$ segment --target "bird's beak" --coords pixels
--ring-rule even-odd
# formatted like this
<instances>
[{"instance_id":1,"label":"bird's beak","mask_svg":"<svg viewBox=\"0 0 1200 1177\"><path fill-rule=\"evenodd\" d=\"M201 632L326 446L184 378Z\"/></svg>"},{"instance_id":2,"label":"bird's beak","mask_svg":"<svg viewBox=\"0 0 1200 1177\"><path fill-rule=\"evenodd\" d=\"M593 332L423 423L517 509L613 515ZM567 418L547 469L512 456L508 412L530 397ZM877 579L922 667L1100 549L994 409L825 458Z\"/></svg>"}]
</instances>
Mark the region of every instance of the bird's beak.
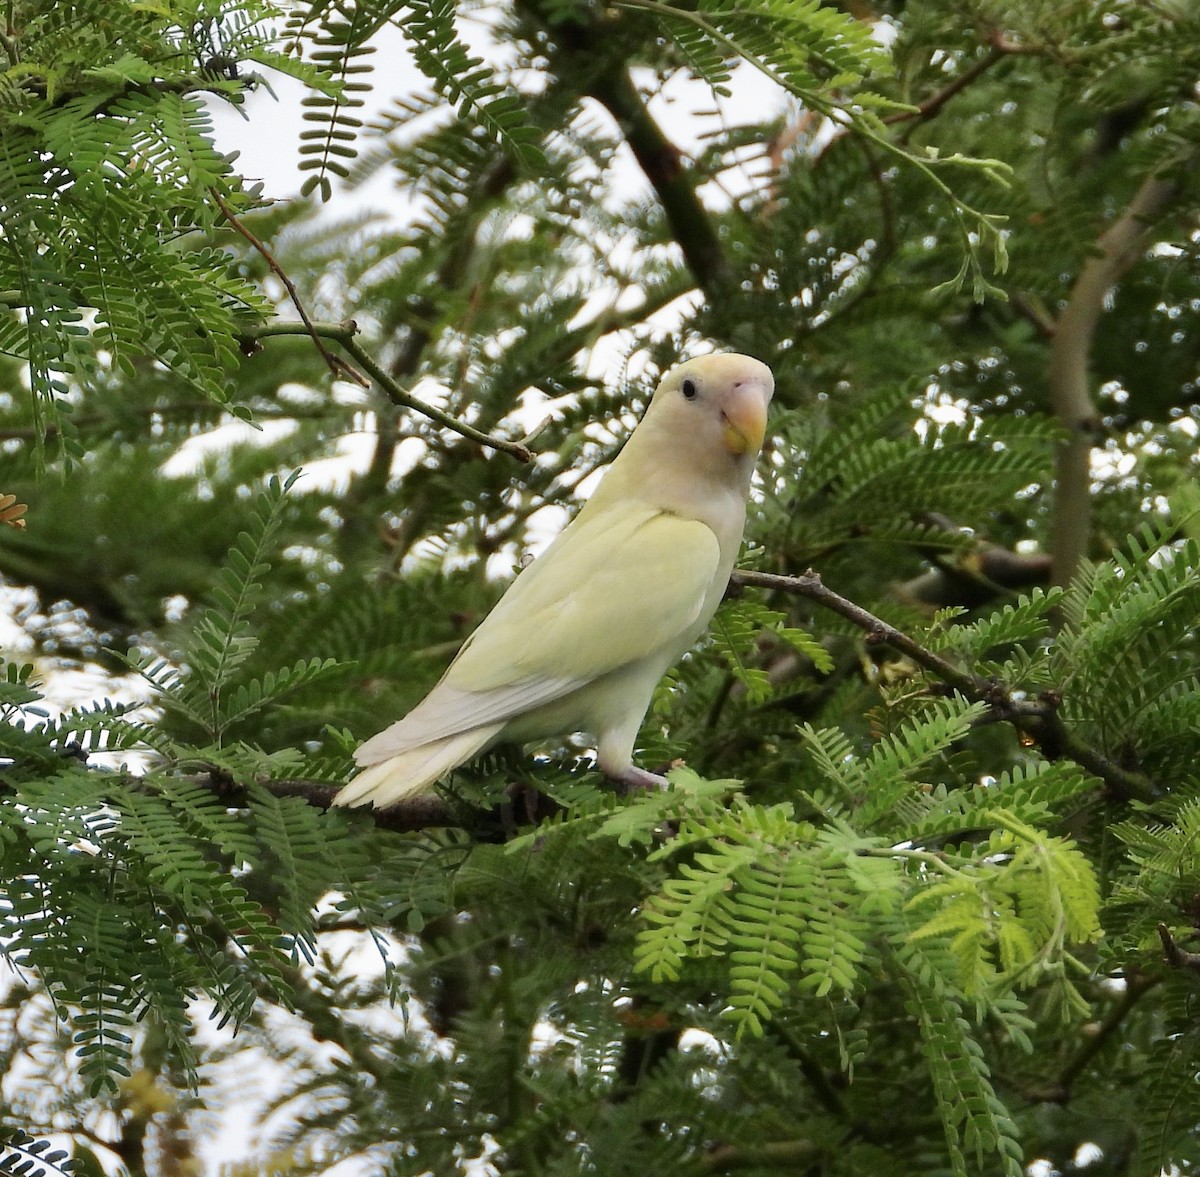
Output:
<instances>
[{"instance_id":1,"label":"bird's beak","mask_svg":"<svg viewBox=\"0 0 1200 1177\"><path fill-rule=\"evenodd\" d=\"M750 453L757 454L763 443L766 428L768 399L766 389L757 381L748 381L734 388L722 409L724 425L723 440L728 450L735 455Z\"/></svg>"}]
</instances>

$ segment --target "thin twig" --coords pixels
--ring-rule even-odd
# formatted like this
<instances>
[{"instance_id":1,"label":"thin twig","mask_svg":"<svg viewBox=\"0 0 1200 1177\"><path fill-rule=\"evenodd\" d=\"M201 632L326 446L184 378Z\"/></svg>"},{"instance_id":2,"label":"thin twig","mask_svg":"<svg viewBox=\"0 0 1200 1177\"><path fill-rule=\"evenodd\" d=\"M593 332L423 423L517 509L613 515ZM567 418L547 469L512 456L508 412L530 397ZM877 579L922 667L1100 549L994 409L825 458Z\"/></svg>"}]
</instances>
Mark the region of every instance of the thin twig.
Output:
<instances>
[{"instance_id":1,"label":"thin twig","mask_svg":"<svg viewBox=\"0 0 1200 1177\"><path fill-rule=\"evenodd\" d=\"M965 202L935 170L940 165L967 162L983 169L991 179L1006 183L1012 168L998 159L965 160L958 156L949 156L940 160L910 152L906 147L875 130L870 121L854 116L850 109L817 91L793 84L748 45L727 34L699 12L672 7L657 0L618 0L618 7L638 9L679 20L685 20L701 29L707 37L801 99L807 108L836 123L849 119L843 130L853 132L908 167L915 168L947 201L963 245L964 261L959 277L944 285L959 287L967 274L972 275L977 302L991 289L984 277L976 254L982 244L989 243L999 256L1004 248L998 226L1007 218L983 212ZM593 90L593 96L604 102L604 98Z\"/></svg>"},{"instance_id":2,"label":"thin twig","mask_svg":"<svg viewBox=\"0 0 1200 1177\"><path fill-rule=\"evenodd\" d=\"M947 102L967 87L1006 55L1000 48L993 46L990 52L942 88L922 101L912 110L903 110L894 112L881 119L886 124L892 124L914 120L927 120L936 116Z\"/></svg>"},{"instance_id":3,"label":"thin twig","mask_svg":"<svg viewBox=\"0 0 1200 1177\"><path fill-rule=\"evenodd\" d=\"M340 341L350 355L380 386L394 404L417 411L465 437L487 447L507 453L526 463L532 461L533 455L527 447L520 442L499 438L476 429L438 408L416 398L402 388L353 338Z\"/></svg>"},{"instance_id":4,"label":"thin twig","mask_svg":"<svg viewBox=\"0 0 1200 1177\"><path fill-rule=\"evenodd\" d=\"M720 1173L732 1172L741 1169L751 1169L785 1171L806 1171L814 1165L821 1152L821 1147L812 1140L800 1140L766 1142L756 1145L718 1145L705 1154L701 1163L705 1170Z\"/></svg>"},{"instance_id":5,"label":"thin twig","mask_svg":"<svg viewBox=\"0 0 1200 1177\"><path fill-rule=\"evenodd\" d=\"M1079 1048L1064 1066L1058 1077L1056 1087L1061 1102L1065 1102L1070 1098L1075 1081L1111 1039L1134 1008L1144 995L1161 983L1162 977L1148 973L1136 973L1126 978L1126 988L1120 999L1109 1011L1094 1032L1083 1039Z\"/></svg>"},{"instance_id":6,"label":"thin twig","mask_svg":"<svg viewBox=\"0 0 1200 1177\"><path fill-rule=\"evenodd\" d=\"M887 644L900 651L969 700L985 702L997 716L1038 742L1048 759L1070 759L1103 781L1112 795L1122 799L1152 800L1156 794L1154 783L1142 774L1127 770L1083 741L1065 725L1058 711L1058 699L1049 691L1036 700L1013 698L1001 682L964 671L873 614L825 586L817 572L810 570L799 576L787 576L751 571L737 571L731 579L731 584L779 590L806 597L840 615L865 632L868 641Z\"/></svg>"},{"instance_id":7,"label":"thin twig","mask_svg":"<svg viewBox=\"0 0 1200 1177\"><path fill-rule=\"evenodd\" d=\"M1042 45L1032 43L1028 44L1014 41L1007 37L999 29L993 29L987 36L988 43L999 52L1006 55L1041 56L1047 51ZM1071 60L1059 52L1058 56L1064 60Z\"/></svg>"},{"instance_id":8,"label":"thin twig","mask_svg":"<svg viewBox=\"0 0 1200 1177\"><path fill-rule=\"evenodd\" d=\"M1057 322L1049 312L1025 292L1017 291L1010 294L1010 306L1032 325L1042 339L1049 341L1053 339L1058 329Z\"/></svg>"},{"instance_id":9,"label":"thin twig","mask_svg":"<svg viewBox=\"0 0 1200 1177\"><path fill-rule=\"evenodd\" d=\"M255 341L275 336L300 335L334 342L344 349L379 386L393 404L414 411L483 446L509 454L526 463L532 460L533 454L524 443L494 436L481 431L407 392L356 340L358 326L353 320L334 322L309 321L303 324L292 321L281 320L258 325L248 325L242 329L242 340Z\"/></svg>"},{"instance_id":10,"label":"thin twig","mask_svg":"<svg viewBox=\"0 0 1200 1177\"><path fill-rule=\"evenodd\" d=\"M735 571L730 583L742 586L780 590L811 599L844 617L866 633L868 641L884 643L908 655L914 661L969 698L984 697L985 691L980 688L986 681L959 669L875 615L825 586L819 574L810 569L798 577L745 570ZM1003 695L1003 687L991 682L992 693Z\"/></svg>"},{"instance_id":11,"label":"thin twig","mask_svg":"<svg viewBox=\"0 0 1200 1177\"><path fill-rule=\"evenodd\" d=\"M369 387L369 382L365 377L328 350L313 324L295 286L267 246L244 224L214 186L208 191L230 226L260 254L270 269L284 286L316 348L335 379L346 378L364 387Z\"/></svg>"},{"instance_id":12,"label":"thin twig","mask_svg":"<svg viewBox=\"0 0 1200 1177\"><path fill-rule=\"evenodd\" d=\"M1163 947L1164 957L1170 966L1177 969L1185 969L1200 974L1200 953L1188 952L1181 948L1176 941L1167 925L1161 923L1156 926Z\"/></svg>"}]
</instances>

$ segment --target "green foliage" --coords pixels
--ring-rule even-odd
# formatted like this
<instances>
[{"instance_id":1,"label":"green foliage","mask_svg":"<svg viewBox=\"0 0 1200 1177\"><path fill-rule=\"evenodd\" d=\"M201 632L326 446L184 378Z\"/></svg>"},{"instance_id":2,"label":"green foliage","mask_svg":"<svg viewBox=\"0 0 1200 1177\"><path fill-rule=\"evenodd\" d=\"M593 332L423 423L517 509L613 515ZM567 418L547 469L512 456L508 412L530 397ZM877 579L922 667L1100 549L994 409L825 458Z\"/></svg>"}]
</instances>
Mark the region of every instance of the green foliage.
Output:
<instances>
[{"instance_id":1,"label":"green foliage","mask_svg":"<svg viewBox=\"0 0 1200 1177\"><path fill-rule=\"evenodd\" d=\"M310 685L337 668L333 659L312 658L298 661L294 666L268 670L259 678L247 678L244 671L259 645L259 638L251 632L251 615L264 593L264 581L271 570L265 556L280 526L284 495L298 477L298 471L282 482L273 478L258 499L249 521L250 529L240 532L226 559L226 566L210 591L214 603L200 614L179 657L186 670L177 671L166 658L147 653L133 659L133 665L160 694L162 705L186 725L194 726L196 737L206 737L218 749L225 743L227 732L266 707L274 705L289 692Z\"/></svg>"},{"instance_id":2,"label":"green foliage","mask_svg":"<svg viewBox=\"0 0 1200 1177\"><path fill-rule=\"evenodd\" d=\"M65 5L30 0L18 5L4 61L6 83L0 101L0 201L5 227L0 255L0 288L6 308L0 350L27 363L40 439L47 425L64 429L71 382L91 371L97 351L107 351L109 364L127 373L146 355L163 364L184 384L224 405L232 400L231 374L237 363L237 321L265 313L262 294L235 272L229 257L210 250L200 235L216 225L219 198L246 207L229 161L213 147L210 118L199 97L204 92L237 103L247 84L236 77L239 61L276 65L283 57L267 48L273 4L236 5L225 15L210 16L204 2L172 6L92 3Z\"/></svg>"},{"instance_id":3,"label":"green foliage","mask_svg":"<svg viewBox=\"0 0 1200 1177\"><path fill-rule=\"evenodd\" d=\"M311 94L304 99L306 121L317 125L302 131L301 167L314 173L305 180L304 195L319 187L323 199L328 200L332 192L328 174L348 176L347 162L354 158L353 142L363 121L353 113L364 105L363 94L371 89L365 78L371 68L367 60L373 49L366 42L388 16L383 5L361 4L337 5L314 3L307 12L299 11L292 14L290 32L297 46L305 39L312 41L312 58L338 84L328 92Z\"/></svg>"},{"instance_id":4,"label":"green foliage","mask_svg":"<svg viewBox=\"0 0 1200 1177\"><path fill-rule=\"evenodd\" d=\"M1195 697L1195 599L1200 587L1200 547L1193 540L1166 546L1152 529L1128 539L1128 553L1117 553L1111 563L1086 571L1062 603L1066 624L1051 656L1050 669L1072 699L1089 702L1067 704L1071 718L1113 752L1131 753L1155 775L1195 771L1172 744L1179 732L1191 729L1200 721L1200 701Z\"/></svg>"},{"instance_id":5,"label":"green foliage","mask_svg":"<svg viewBox=\"0 0 1200 1177\"><path fill-rule=\"evenodd\" d=\"M525 163L536 167L543 159L535 128L530 125L522 97L494 78L493 70L478 56L470 52L454 32L453 19L455 8L451 0L410 0L402 27L411 46L416 64L434 84L438 92L453 103L462 115L468 116Z\"/></svg>"},{"instance_id":6,"label":"green foliage","mask_svg":"<svg viewBox=\"0 0 1200 1177\"><path fill-rule=\"evenodd\" d=\"M808 731L808 739L826 788L808 794L825 815L825 822L796 821L792 805L756 806L740 800L726 808L685 814L676 834L651 860L679 859L678 869L647 902L636 961L656 981L679 979L686 958L729 957L729 1016L742 1028L761 1034L764 1020L785 1000L794 971L796 985L823 998L835 989L850 996L865 984L860 972L884 943L899 936L912 945L934 939L946 949L942 959L957 993L975 999L1054 980L1062 988L1056 1000L1085 1009L1068 973L1075 967L1067 946L1092 943L1099 935L1099 890L1091 866L1071 843L1046 836L1005 808L977 808L970 814L971 841L956 849L931 853L918 843L892 849L869 831L902 805L944 811L945 797L912 800L922 769L962 738L984 709L943 704L859 761L842 733ZM1021 805L1021 791L1010 782L1004 794L1009 805ZM930 831L940 845L950 830L933 822Z\"/></svg>"},{"instance_id":7,"label":"green foliage","mask_svg":"<svg viewBox=\"0 0 1200 1177\"><path fill-rule=\"evenodd\" d=\"M829 87L858 83L868 74L887 73L890 63L886 51L872 38L868 24L812 0L797 3L767 2L750 9L722 0L709 0L694 11L659 3L644 5L671 35L674 42L695 72L717 90L727 90L731 60L749 60L779 80L800 97L820 101ZM824 85L817 77L815 69L832 75Z\"/></svg>"},{"instance_id":8,"label":"green foliage","mask_svg":"<svg viewBox=\"0 0 1200 1177\"><path fill-rule=\"evenodd\" d=\"M1196 361L1198 354L1196 19L1186 5L1050 4L883 2L870 15L819 3L342 0L18 3L0 28L0 491L30 505L24 531L0 522L0 597L10 618L0 670L0 941L17 970L0 995L0 1125L71 1140L81 1166L155 1173L189 1162L232 1097L265 1143L244 1171L320 1172L345 1159L397 1173L484 1171L636 1177L649 1173L987 1174L1087 1166L1097 1177L1195 1166L1195 942L1200 871ZM358 743L419 701L529 552L558 528L632 429L660 372L711 348L747 350L772 364L778 388L752 499L744 564L784 575L807 570L871 615L852 620L800 594L743 588L659 689L639 740L640 762L670 774L668 791L616 795L579 738L490 752L397 816L324 810ZM1050 382L1062 311L1084 265L1151 176L1172 185L1098 314L1087 377L1099 421L1090 480L1090 562L1063 588L1049 586L1046 557L1064 487ZM210 104L231 103L253 119L275 73L307 86L300 145L305 199L266 204L215 135ZM354 382L338 381L280 303L276 262L322 329L353 319L357 344L401 390L537 453L524 467ZM735 108L724 99L767 77L780 87ZM393 185L386 215L341 206L362 199ZM917 652L891 649L871 616L911 636ZM275 260L227 227L227 209Z\"/></svg>"},{"instance_id":9,"label":"green foliage","mask_svg":"<svg viewBox=\"0 0 1200 1177\"><path fill-rule=\"evenodd\" d=\"M313 0L290 16L289 29L295 45L311 42L311 58L338 84L334 91L305 98L306 119L312 126L303 133L301 168L312 172L302 187L302 195L318 190L324 201L332 196L331 175L348 178L364 120L357 115L371 89L369 56L376 50L370 41L387 23L395 23L403 33L418 68L434 83L440 96L454 104L466 126L478 126L521 161L534 167L544 161L536 129L530 124L522 97L497 76L497 71L468 49L455 30L456 7L452 0ZM453 132L456 139L464 138L461 125Z\"/></svg>"},{"instance_id":10,"label":"green foliage","mask_svg":"<svg viewBox=\"0 0 1200 1177\"><path fill-rule=\"evenodd\" d=\"M69 1153L64 1150L53 1148L50 1141L37 1139L24 1132L18 1131L7 1136L0 1145L0 1171L26 1177L44 1177L48 1171L61 1174L69 1174L74 1167Z\"/></svg>"},{"instance_id":11,"label":"green foliage","mask_svg":"<svg viewBox=\"0 0 1200 1177\"><path fill-rule=\"evenodd\" d=\"M763 702L771 697L773 689L768 672L760 666L753 665L753 656L762 642L768 642L775 638L810 661L817 672L830 673L835 665L828 651L802 629L787 625L785 615L767 607L760 601L740 600L723 605L713 621L711 630L714 646L727 663L734 679L744 688L747 702L752 705Z\"/></svg>"},{"instance_id":12,"label":"green foliage","mask_svg":"<svg viewBox=\"0 0 1200 1177\"><path fill-rule=\"evenodd\" d=\"M190 1006L201 993L212 1000L218 1024L245 1022L263 992L288 1002L287 975L296 959L313 957L313 908L342 874L337 835L345 826L324 817L298 798L280 798L251 784L238 808L198 778L178 775L177 767L214 773L296 764L297 756L269 756L257 747L229 744L226 730L332 669L328 659L248 679L243 670L258 641L248 633L248 611L270 570L262 555L279 524L286 484L273 479L259 496L250 530L240 533L179 669L160 657L139 660L164 712L179 716L212 744L179 743L123 706L106 701L48 720L28 667L7 666L3 692L6 723L0 734L14 799L0 810L3 868L8 884L2 915L6 949L14 965L37 974L73 1030L80 1076L95 1095L129 1076L135 1024L148 1019L166 1037L181 1073L196 1081ZM151 768L141 775L89 771L87 753L102 749L149 755ZM271 894L272 916L264 908L264 894Z\"/></svg>"},{"instance_id":13,"label":"green foliage","mask_svg":"<svg viewBox=\"0 0 1200 1177\"><path fill-rule=\"evenodd\" d=\"M963 1177L988 1163L984 1154L998 1154L996 1158L1007 1177L1016 1177L1024 1171L1016 1124L994 1090L983 1054L958 999L938 986L925 962L915 957L908 978L909 1009L920 1027L922 1044L950 1151L951 1171L958 1177Z\"/></svg>"}]
</instances>

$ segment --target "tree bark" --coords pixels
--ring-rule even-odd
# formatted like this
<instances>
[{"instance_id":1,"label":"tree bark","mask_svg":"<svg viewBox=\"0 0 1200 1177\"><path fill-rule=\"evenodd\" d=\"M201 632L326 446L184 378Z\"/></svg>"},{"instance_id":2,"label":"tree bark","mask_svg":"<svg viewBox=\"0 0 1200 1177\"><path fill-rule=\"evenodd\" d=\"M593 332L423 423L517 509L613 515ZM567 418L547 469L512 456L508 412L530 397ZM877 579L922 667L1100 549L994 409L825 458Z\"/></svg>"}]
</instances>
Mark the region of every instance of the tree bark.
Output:
<instances>
[{"instance_id":1,"label":"tree bark","mask_svg":"<svg viewBox=\"0 0 1200 1177\"><path fill-rule=\"evenodd\" d=\"M1056 488L1051 529L1052 583L1065 586L1072 579L1087 551L1091 519L1090 455L1101 428L1090 390L1089 361L1095 330L1109 292L1140 256L1145 246L1150 222L1163 213L1179 189L1178 180L1164 170L1152 174L1142 184L1126 209L1099 239L1096 251L1085 261L1058 322L1051 347L1048 376L1052 407L1067 434L1057 448L1055 467Z\"/></svg>"}]
</instances>

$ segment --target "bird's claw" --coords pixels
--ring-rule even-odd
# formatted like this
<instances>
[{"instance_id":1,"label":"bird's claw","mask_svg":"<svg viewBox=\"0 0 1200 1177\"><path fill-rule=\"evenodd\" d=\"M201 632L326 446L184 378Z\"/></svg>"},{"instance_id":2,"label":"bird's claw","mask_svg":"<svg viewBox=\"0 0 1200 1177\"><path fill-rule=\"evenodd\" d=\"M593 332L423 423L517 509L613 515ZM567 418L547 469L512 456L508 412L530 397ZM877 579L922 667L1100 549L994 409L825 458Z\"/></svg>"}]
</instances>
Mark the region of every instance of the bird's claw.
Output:
<instances>
[{"instance_id":1,"label":"bird's claw","mask_svg":"<svg viewBox=\"0 0 1200 1177\"><path fill-rule=\"evenodd\" d=\"M650 772L635 765L630 765L618 775L611 777L620 795L627 796L637 792L654 790L665 791L669 788L669 782L666 777Z\"/></svg>"}]
</instances>

